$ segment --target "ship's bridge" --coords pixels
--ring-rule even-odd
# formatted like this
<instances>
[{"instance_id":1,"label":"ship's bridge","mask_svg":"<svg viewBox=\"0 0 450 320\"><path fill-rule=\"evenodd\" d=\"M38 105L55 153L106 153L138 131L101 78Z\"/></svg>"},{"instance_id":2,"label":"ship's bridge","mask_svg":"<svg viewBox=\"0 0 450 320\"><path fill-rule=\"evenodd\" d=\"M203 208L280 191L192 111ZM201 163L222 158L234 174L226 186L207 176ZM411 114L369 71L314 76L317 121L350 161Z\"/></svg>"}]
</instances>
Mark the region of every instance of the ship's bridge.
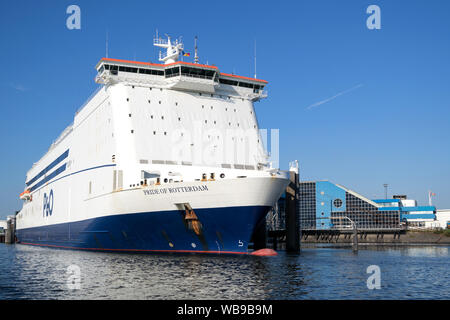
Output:
<instances>
[{"instance_id":1,"label":"ship's bridge","mask_svg":"<svg viewBox=\"0 0 450 320\"><path fill-rule=\"evenodd\" d=\"M226 94L244 97L254 101L266 97L267 93L263 89L267 81L258 79L234 75L235 74L220 73L216 66L180 61L168 64L160 64L125 60L108 58L102 58L98 63L96 67L98 73L96 77L96 82L103 84L112 84L120 82L124 82L136 85L142 85L159 86L169 89L211 93L215 93L219 89Z\"/></svg>"}]
</instances>

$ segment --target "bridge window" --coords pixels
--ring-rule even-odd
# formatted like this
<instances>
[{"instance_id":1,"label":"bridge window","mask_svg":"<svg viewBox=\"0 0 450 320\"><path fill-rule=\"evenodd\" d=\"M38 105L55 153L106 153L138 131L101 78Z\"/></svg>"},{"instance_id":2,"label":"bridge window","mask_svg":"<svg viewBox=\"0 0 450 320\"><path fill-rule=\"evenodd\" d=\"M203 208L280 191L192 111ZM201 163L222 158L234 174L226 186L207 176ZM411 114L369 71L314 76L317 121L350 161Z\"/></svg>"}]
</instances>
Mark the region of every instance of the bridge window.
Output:
<instances>
[{"instance_id":1,"label":"bridge window","mask_svg":"<svg viewBox=\"0 0 450 320\"><path fill-rule=\"evenodd\" d=\"M153 75L163 76L164 75L164 71L161 70L149 69L140 68L139 71L140 74L144 74ZM151 91L151 88L150 89Z\"/></svg>"},{"instance_id":2,"label":"bridge window","mask_svg":"<svg viewBox=\"0 0 450 320\"><path fill-rule=\"evenodd\" d=\"M238 84L238 82L233 80L223 79L219 79L219 82L224 84L237 86Z\"/></svg>"},{"instance_id":3,"label":"bridge window","mask_svg":"<svg viewBox=\"0 0 450 320\"><path fill-rule=\"evenodd\" d=\"M208 70L196 68L189 67L185 66L181 66L181 74L184 76L194 77L198 78L209 79L213 79L216 72L213 70Z\"/></svg>"},{"instance_id":4,"label":"bridge window","mask_svg":"<svg viewBox=\"0 0 450 320\"><path fill-rule=\"evenodd\" d=\"M119 69L119 71L124 72L137 73L138 71L138 69L136 68L130 67L120 66Z\"/></svg>"},{"instance_id":5,"label":"bridge window","mask_svg":"<svg viewBox=\"0 0 450 320\"><path fill-rule=\"evenodd\" d=\"M180 69L177 65L177 67L171 68L165 70L165 77L167 78L175 76L179 76L180 74Z\"/></svg>"},{"instance_id":6,"label":"bridge window","mask_svg":"<svg viewBox=\"0 0 450 320\"><path fill-rule=\"evenodd\" d=\"M226 79L219 79L219 83L225 84L227 85L238 86L247 88L251 88L256 93L258 93L264 86L256 84L254 84L246 82L237 81Z\"/></svg>"}]
</instances>

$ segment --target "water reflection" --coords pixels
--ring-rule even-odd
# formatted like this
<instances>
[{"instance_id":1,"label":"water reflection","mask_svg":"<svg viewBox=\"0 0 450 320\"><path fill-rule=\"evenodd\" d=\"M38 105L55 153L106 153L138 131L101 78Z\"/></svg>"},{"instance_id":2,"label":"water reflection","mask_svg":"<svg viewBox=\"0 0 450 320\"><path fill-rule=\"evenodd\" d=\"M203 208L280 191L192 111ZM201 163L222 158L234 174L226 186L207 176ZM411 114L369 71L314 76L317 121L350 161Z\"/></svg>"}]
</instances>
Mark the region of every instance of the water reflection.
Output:
<instances>
[{"instance_id":1,"label":"water reflection","mask_svg":"<svg viewBox=\"0 0 450 320\"><path fill-rule=\"evenodd\" d=\"M447 284L450 279L448 271L449 247L362 247L356 256L349 248L304 248L299 256L282 253L276 257L271 257L162 254L116 254L49 249L18 245L14 246L0 245L0 255L6 258L0 260L0 299L381 299L449 299L450 294ZM374 264L380 266L382 288L378 290L368 290L366 283L368 275L366 271L368 266ZM81 273L81 290L70 290L67 284L69 275L66 269L71 265L79 266Z\"/></svg>"}]
</instances>

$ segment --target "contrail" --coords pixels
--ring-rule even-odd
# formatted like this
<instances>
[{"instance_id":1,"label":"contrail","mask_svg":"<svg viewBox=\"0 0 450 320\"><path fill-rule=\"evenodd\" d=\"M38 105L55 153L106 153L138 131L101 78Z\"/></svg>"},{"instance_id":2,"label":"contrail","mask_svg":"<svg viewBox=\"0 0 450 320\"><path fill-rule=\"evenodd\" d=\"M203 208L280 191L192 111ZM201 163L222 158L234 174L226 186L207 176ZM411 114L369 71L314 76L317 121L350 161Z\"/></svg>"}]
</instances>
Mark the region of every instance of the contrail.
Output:
<instances>
[{"instance_id":1,"label":"contrail","mask_svg":"<svg viewBox=\"0 0 450 320\"><path fill-rule=\"evenodd\" d=\"M359 84L351 88L341 92L329 98L322 100L311 105L306 108L308 110L321 105L335 99L336 98L344 94L348 93L357 89L363 86L363 84Z\"/></svg>"}]
</instances>

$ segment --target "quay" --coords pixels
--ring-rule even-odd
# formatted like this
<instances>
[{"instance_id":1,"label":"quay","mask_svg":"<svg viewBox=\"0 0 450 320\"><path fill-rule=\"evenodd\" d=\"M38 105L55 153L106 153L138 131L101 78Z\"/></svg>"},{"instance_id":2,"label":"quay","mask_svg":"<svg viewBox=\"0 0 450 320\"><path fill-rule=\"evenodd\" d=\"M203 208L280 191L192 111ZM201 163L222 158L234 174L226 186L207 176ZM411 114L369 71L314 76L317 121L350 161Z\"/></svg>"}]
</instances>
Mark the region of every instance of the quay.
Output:
<instances>
[{"instance_id":1,"label":"quay","mask_svg":"<svg viewBox=\"0 0 450 320\"><path fill-rule=\"evenodd\" d=\"M438 210L433 206L418 206L416 200L408 199L406 195L395 195L390 199L370 199L341 185L326 181L299 181L298 164L290 165L291 182L278 202L268 214L265 220L254 234L253 241L254 248L270 247L274 250L285 250L289 252L300 252L300 244L329 243L351 245L354 251L358 251L358 245L365 244L379 245L396 244L450 244L450 210Z\"/></svg>"}]
</instances>

